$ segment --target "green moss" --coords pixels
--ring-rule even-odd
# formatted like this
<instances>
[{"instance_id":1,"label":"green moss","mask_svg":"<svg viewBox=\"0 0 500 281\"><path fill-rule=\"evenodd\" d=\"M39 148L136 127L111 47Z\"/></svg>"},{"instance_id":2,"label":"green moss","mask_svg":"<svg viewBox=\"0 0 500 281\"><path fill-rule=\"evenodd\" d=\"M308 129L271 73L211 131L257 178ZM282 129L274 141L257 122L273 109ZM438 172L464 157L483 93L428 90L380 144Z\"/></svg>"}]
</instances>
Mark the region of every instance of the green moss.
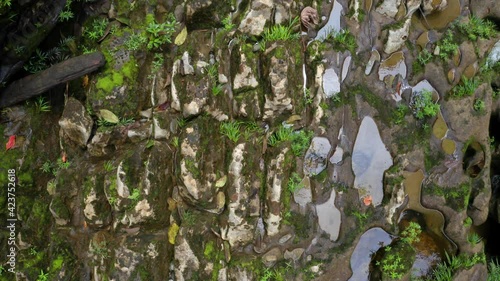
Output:
<instances>
[{"instance_id":1,"label":"green moss","mask_svg":"<svg viewBox=\"0 0 500 281\"><path fill-rule=\"evenodd\" d=\"M469 203L469 200L471 192L471 186L470 182L466 182L454 187L443 187L432 183L424 187L423 190L426 194L434 195L444 197L446 201L446 205L457 211L461 211L467 208Z\"/></svg>"}]
</instances>

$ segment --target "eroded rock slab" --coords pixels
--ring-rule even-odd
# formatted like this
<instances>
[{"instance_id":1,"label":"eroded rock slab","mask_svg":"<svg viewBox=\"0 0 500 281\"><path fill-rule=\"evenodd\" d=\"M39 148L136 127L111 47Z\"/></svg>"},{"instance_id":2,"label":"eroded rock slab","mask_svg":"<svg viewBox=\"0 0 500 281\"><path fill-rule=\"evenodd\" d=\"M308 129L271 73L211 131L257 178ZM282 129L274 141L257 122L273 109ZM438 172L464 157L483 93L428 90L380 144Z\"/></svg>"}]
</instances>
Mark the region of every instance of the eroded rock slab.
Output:
<instances>
[{"instance_id":1,"label":"eroded rock slab","mask_svg":"<svg viewBox=\"0 0 500 281\"><path fill-rule=\"evenodd\" d=\"M372 196L372 205L377 206L381 204L383 197L383 174L393 163L392 157L382 141L376 123L372 118L367 116L362 121L354 146L352 158L352 167L355 177L354 188L358 189L360 198L367 196Z\"/></svg>"},{"instance_id":2,"label":"eroded rock slab","mask_svg":"<svg viewBox=\"0 0 500 281\"><path fill-rule=\"evenodd\" d=\"M61 119L59 121L59 125L64 136L65 136L76 144L81 147L85 147L90 136L92 128L93 122L92 118L88 113L83 105L77 100L73 98L69 98L64 109Z\"/></svg>"},{"instance_id":3,"label":"eroded rock slab","mask_svg":"<svg viewBox=\"0 0 500 281\"><path fill-rule=\"evenodd\" d=\"M323 171L326 167L327 163L326 161L328 156L331 149L331 145L328 139L323 137L314 137L311 142L311 144L305 155L303 169L304 173L308 176L312 176L317 175Z\"/></svg>"}]
</instances>

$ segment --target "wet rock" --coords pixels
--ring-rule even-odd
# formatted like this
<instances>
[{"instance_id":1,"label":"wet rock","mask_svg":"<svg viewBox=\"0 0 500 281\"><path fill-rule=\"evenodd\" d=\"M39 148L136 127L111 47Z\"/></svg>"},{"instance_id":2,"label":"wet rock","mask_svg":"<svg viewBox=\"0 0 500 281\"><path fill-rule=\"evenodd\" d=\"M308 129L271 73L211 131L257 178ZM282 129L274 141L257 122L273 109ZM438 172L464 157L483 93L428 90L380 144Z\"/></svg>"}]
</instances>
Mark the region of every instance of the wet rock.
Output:
<instances>
[{"instance_id":1,"label":"wet rock","mask_svg":"<svg viewBox=\"0 0 500 281\"><path fill-rule=\"evenodd\" d=\"M486 65L487 64L489 66L493 65L499 61L500 61L500 40L498 41L497 41L491 50L488 56ZM499 9L500 12L500 7ZM500 6L500 4L498 5Z\"/></svg>"},{"instance_id":2,"label":"wet rock","mask_svg":"<svg viewBox=\"0 0 500 281\"><path fill-rule=\"evenodd\" d=\"M365 75L369 75L371 72L375 63L380 61L380 56L379 52L375 49L373 51L372 49L371 55L367 64L365 68Z\"/></svg>"},{"instance_id":3,"label":"wet rock","mask_svg":"<svg viewBox=\"0 0 500 281\"><path fill-rule=\"evenodd\" d=\"M264 116L264 120L268 120L277 116L287 111L291 111L293 108L293 93L290 89L295 81L291 80L293 73L293 64L289 57L291 56L290 51L286 48L278 46L274 51L269 61L270 66L269 73L269 78L271 86L271 93L265 93ZM284 51L284 55L279 53Z\"/></svg>"},{"instance_id":4,"label":"wet rock","mask_svg":"<svg viewBox=\"0 0 500 281\"><path fill-rule=\"evenodd\" d=\"M182 56L181 62L182 68L180 69L180 73L183 75L190 75L194 74L194 69L192 65L190 63L191 60L188 52L186 51L185 51Z\"/></svg>"},{"instance_id":5,"label":"wet rock","mask_svg":"<svg viewBox=\"0 0 500 281\"><path fill-rule=\"evenodd\" d=\"M251 167L254 161L248 153L248 148L246 147L250 144L242 143L233 148L232 159L229 165L229 181L230 185L227 190L229 199L228 208L229 212L228 217L228 227L222 234L225 240L229 241L231 247L236 247L244 245L252 241L254 237L256 218L259 214L260 201L258 196L258 192L261 184L261 179L252 175L257 171L251 171ZM254 220L249 218L254 216Z\"/></svg>"},{"instance_id":6,"label":"wet rock","mask_svg":"<svg viewBox=\"0 0 500 281\"><path fill-rule=\"evenodd\" d=\"M326 161L328 156L331 149L330 143L328 139L323 137L314 137L311 142L311 144L305 155L304 159L304 163L303 170L305 175L310 176L318 175L320 173L325 169L327 165Z\"/></svg>"},{"instance_id":7,"label":"wet rock","mask_svg":"<svg viewBox=\"0 0 500 281\"><path fill-rule=\"evenodd\" d=\"M281 259L282 259L283 255L280 249L276 247L277 248L274 248L269 251L262 256L262 261L267 268L271 268L275 263Z\"/></svg>"},{"instance_id":8,"label":"wet rock","mask_svg":"<svg viewBox=\"0 0 500 281\"><path fill-rule=\"evenodd\" d=\"M422 3L422 7L424 15L428 15L435 11L440 11L444 10L447 6L448 5L448 1L446 0L423 0Z\"/></svg>"},{"instance_id":9,"label":"wet rock","mask_svg":"<svg viewBox=\"0 0 500 281\"><path fill-rule=\"evenodd\" d=\"M240 48L240 61L239 70L236 74L233 83L233 88L236 92L255 88L259 85L255 76L256 70L256 65L253 59L253 53L248 51L249 45L245 45ZM250 55L249 59L246 57Z\"/></svg>"},{"instance_id":10,"label":"wet rock","mask_svg":"<svg viewBox=\"0 0 500 281\"><path fill-rule=\"evenodd\" d=\"M262 116L262 109L260 105L263 104L263 98L260 94L258 90L251 90L246 92L236 95L233 100L234 105L233 107L236 114L241 117L249 118L252 120L260 119Z\"/></svg>"},{"instance_id":11,"label":"wet rock","mask_svg":"<svg viewBox=\"0 0 500 281\"><path fill-rule=\"evenodd\" d=\"M471 281L480 281L487 280L488 278L488 272L487 267L485 264L479 263L468 269L464 269L460 270L457 274L454 275L453 280L456 281L464 280Z\"/></svg>"},{"instance_id":12,"label":"wet rock","mask_svg":"<svg viewBox=\"0 0 500 281\"><path fill-rule=\"evenodd\" d=\"M336 192L333 189L329 199L329 200L322 204L318 204L316 207L316 211L318 216L318 222L321 229L327 233L332 241L336 241L338 239L341 223L341 213L335 205Z\"/></svg>"},{"instance_id":13,"label":"wet rock","mask_svg":"<svg viewBox=\"0 0 500 281\"><path fill-rule=\"evenodd\" d=\"M384 172L393 164L392 158L381 139L377 126L373 119L367 116L363 118L354 146L352 158L352 167L355 177L354 187L359 190L360 199L366 196L372 196L372 205L377 206L381 204L383 197L383 186L382 181Z\"/></svg>"},{"instance_id":14,"label":"wet rock","mask_svg":"<svg viewBox=\"0 0 500 281\"><path fill-rule=\"evenodd\" d=\"M340 82L339 78L337 74L333 68L328 68L324 72L322 80L323 84L323 90L325 94L326 98L330 98L340 92Z\"/></svg>"},{"instance_id":15,"label":"wet rock","mask_svg":"<svg viewBox=\"0 0 500 281\"><path fill-rule=\"evenodd\" d=\"M127 136L131 141L135 143L143 141L147 139L151 136L152 132L152 123L150 122L145 122L143 123L137 123L132 127L126 130Z\"/></svg>"},{"instance_id":16,"label":"wet rock","mask_svg":"<svg viewBox=\"0 0 500 281\"><path fill-rule=\"evenodd\" d=\"M96 132L91 141L87 146L89 153L91 156L100 157L108 154L112 152L112 148L108 146L111 144L111 132L107 131L105 132Z\"/></svg>"},{"instance_id":17,"label":"wet rock","mask_svg":"<svg viewBox=\"0 0 500 281\"><path fill-rule=\"evenodd\" d=\"M178 236L174 250L174 258L176 263L175 270L175 276L177 281L191 280L194 278L194 274L198 271L200 267L200 263L199 259L195 256L193 251L188 243L182 235Z\"/></svg>"},{"instance_id":18,"label":"wet rock","mask_svg":"<svg viewBox=\"0 0 500 281\"><path fill-rule=\"evenodd\" d=\"M70 221L70 212L63 201L59 197L55 197L51 202L49 206L49 209L51 213L55 220L56 224L60 226L67 225Z\"/></svg>"},{"instance_id":19,"label":"wet rock","mask_svg":"<svg viewBox=\"0 0 500 281\"><path fill-rule=\"evenodd\" d=\"M109 204L104 193L103 186L102 182L99 181L96 175L86 178L83 185L84 189L85 196L83 200L84 207L83 212L88 226L100 226L108 224L111 220L110 213L111 209Z\"/></svg>"},{"instance_id":20,"label":"wet rock","mask_svg":"<svg viewBox=\"0 0 500 281\"><path fill-rule=\"evenodd\" d=\"M305 250L304 248L297 248L290 251L286 250L284 254L284 259L292 260L293 262L297 262L301 257L303 254Z\"/></svg>"},{"instance_id":21,"label":"wet rock","mask_svg":"<svg viewBox=\"0 0 500 281\"><path fill-rule=\"evenodd\" d=\"M268 207L266 211L264 219L267 227L266 230L268 236L274 236L278 234L281 220L282 220L281 211L281 196L283 185L283 181L286 177L285 155L290 152L288 148L283 148L277 156L270 161L268 168L267 181L266 203Z\"/></svg>"},{"instance_id":22,"label":"wet rock","mask_svg":"<svg viewBox=\"0 0 500 281\"><path fill-rule=\"evenodd\" d=\"M398 7L400 6L401 2L401 0L384 0L376 9L377 12L381 14L388 16L386 17L394 18L398 12Z\"/></svg>"},{"instance_id":23,"label":"wet rock","mask_svg":"<svg viewBox=\"0 0 500 281\"><path fill-rule=\"evenodd\" d=\"M60 129L62 134L67 138L82 148L86 146L91 133L93 122L92 118L87 112L84 106L77 100L73 98L69 98L65 106L63 113L59 122Z\"/></svg>"},{"instance_id":24,"label":"wet rock","mask_svg":"<svg viewBox=\"0 0 500 281\"><path fill-rule=\"evenodd\" d=\"M267 21L271 19L273 4L273 0L252 0L251 7L241 22L238 29L243 33L247 33L251 35L260 35L264 30Z\"/></svg>"},{"instance_id":25,"label":"wet rock","mask_svg":"<svg viewBox=\"0 0 500 281\"><path fill-rule=\"evenodd\" d=\"M139 263L143 262L142 254L133 251L129 249L124 246L122 246L114 250L115 254L115 259L114 268L115 270L112 275L119 280L129 280Z\"/></svg>"},{"instance_id":26,"label":"wet rock","mask_svg":"<svg viewBox=\"0 0 500 281\"><path fill-rule=\"evenodd\" d=\"M284 244L292 238L292 234L287 234L283 236L279 239L278 243L279 242L280 244Z\"/></svg>"},{"instance_id":27,"label":"wet rock","mask_svg":"<svg viewBox=\"0 0 500 281\"><path fill-rule=\"evenodd\" d=\"M213 124L210 118L197 118L195 122L184 128L179 138L180 146L180 152L179 159L177 164L180 178L182 183L179 190L180 195L188 202L198 206L203 206L204 210L214 213L221 213L223 209L217 201L217 195L221 188L216 186L217 174L224 170L224 155L218 152L221 148L220 143L224 143L223 137L217 130L213 130ZM217 149L212 148L217 145Z\"/></svg>"},{"instance_id":28,"label":"wet rock","mask_svg":"<svg viewBox=\"0 0 500 281\"><path fill-rule=\"evenodd\" d=\"M306 206L306 205L312 202L312 193L310 185L310 180L307 176L301 181L300 185L303 187L294 192L293 195L294 200L303 210Z\"/></svg>"},{"instance_id":29,"label":"wet rock","mask_svg":"<svg viewBox=\"0 0 500 281\"><path fill-rule=\"evenodd\" d=\"M402 27L398 28L400 29L389 30L389 33L386 45L385 46L384 52L387 54L391 54L394 52L398 51L405 43L408 38L410 23L411 25L411 17L407 17Z\"/></svg>"}]
</instances>

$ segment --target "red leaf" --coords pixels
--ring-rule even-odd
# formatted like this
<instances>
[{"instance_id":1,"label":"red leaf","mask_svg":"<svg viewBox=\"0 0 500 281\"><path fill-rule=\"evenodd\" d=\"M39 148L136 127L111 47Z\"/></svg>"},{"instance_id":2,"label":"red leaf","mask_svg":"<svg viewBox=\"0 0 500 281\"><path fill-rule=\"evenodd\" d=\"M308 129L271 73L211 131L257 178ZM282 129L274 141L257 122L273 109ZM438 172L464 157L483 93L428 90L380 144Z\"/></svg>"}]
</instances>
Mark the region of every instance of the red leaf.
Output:
<instances>
[{"instance_id":1,"label":"red leaf","mask_svg":"<svg viewBox=\"0 0 500 281\"><path fill-rule=\"evenodd\" d=\"M11 135L13 136L10 136L8 142L6 144L6 150L12 149L15 145L16 136L15 135Z\"/></svg>"}]
</instances>

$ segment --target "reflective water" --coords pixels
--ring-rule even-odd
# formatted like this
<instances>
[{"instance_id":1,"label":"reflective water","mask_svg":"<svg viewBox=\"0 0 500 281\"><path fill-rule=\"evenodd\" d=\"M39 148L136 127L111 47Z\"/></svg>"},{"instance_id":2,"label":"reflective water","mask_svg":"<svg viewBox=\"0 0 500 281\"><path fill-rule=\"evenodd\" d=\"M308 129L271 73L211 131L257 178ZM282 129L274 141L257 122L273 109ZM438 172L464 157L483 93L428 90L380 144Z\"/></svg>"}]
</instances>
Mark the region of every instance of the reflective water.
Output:
<instances>
[{"instance_id":1,"label":"reflective water","mask_svg":"<svg viewBox=\"0 0 500 281\"><path fill-rule=\"evenodd\" d=\"M330 197L328 201L322 204L316 206L316 210L318 218L319 227L329 235L331 240L336 241L338 238L341 222L341 213L335 205L335 201L336 195L334 188L331 193Z\"/></svg>"},{"instance_id":2,"label":"reflective water","mask_svg":"<svg viewBox=\"0 0 500 281\"><path fill-rule=\"evenodd\" d=\"M319 30L317 34L316 39L322 41L327 37L327 35L333 31L338 33L341 29L341 27L340 20L343 9L343 7L339 2L335 0L327 22L325 26L324 26Z\"/></svg>"}]
</instances>

